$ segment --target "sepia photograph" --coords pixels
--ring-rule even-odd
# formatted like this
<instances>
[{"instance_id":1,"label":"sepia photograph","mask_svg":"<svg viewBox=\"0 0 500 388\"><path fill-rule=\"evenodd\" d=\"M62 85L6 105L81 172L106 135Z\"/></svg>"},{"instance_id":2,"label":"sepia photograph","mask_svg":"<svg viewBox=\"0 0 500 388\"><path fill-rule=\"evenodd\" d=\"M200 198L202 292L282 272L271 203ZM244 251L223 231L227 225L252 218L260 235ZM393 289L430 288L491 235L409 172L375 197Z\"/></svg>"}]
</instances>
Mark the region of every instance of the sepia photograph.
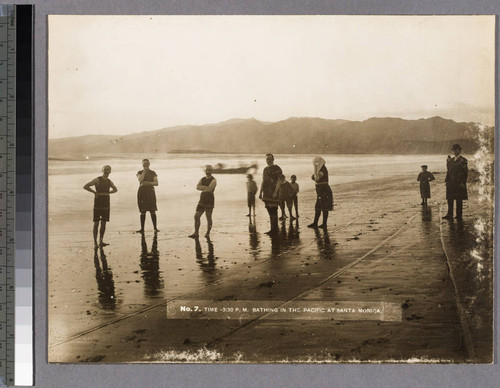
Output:
<instances>
[{"instance_id":1,"label":"sepia photograph","mask_svg":"<svg viewBox=\"0 0 500 388\"><path fill-rule=\"evenodd\" d=\"M493 362L493 260L495 129L495 16L112 16L50 15L48 26L48 363L412 363L489 364Z\"/></svg>"}]
</instances>

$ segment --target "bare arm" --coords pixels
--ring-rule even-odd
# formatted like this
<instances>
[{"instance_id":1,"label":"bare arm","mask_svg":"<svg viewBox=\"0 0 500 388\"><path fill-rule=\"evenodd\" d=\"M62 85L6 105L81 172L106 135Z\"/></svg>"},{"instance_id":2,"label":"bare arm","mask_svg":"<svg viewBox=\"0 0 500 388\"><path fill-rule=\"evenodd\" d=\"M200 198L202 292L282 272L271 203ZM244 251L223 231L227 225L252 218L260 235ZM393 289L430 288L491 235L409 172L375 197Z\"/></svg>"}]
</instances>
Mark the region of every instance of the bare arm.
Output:
<instances>
[{"instance_id":1,"label":"bare arm","mask_svg":"<svg viewBox=\"0 0 500 388\"><path fill-rule=\"evenodd\" d=\"M108 193L113 194L111 193L116 193L118 191L116 187L112 181L110 179L110 187L113 189Z\"/></svg>"},{"instance_id":2,"label":"bare arm","mask_svg":"<svg viewBox=\"0 0 500 388\"><path fill-rule=\"evenodd\" d=\"M207 186L202 185L202 180L200 180L197 185L196 189L200 191L204 191L207 187Z\"/></svg>"},{"instance_id":3,"label":"bare arm","mask_svg":"<svg viewBox=\"0 0 500 388\"><path fill-rule=\"evenodd\" d=\"M146 170L142 170L142 174L141 172L138 172L136 175L140 183L142 184L146 174Z\"/></svg>"},{"instance_id":4,"label":"bare arm","mask_svg":"<svg viewBox=\"0 0 500 388\"><path fill-rule=\"evenodd\" d=\"M140 185L143 186L158 186L158 179L156 175L153 179L153 182L147 181L142 181Z\"/></svg>"},{"instance_id":5,"label":"bare arm","mask_svg":"<svg viewBox=\"0 0 500 388\"><path fill-rule=\"evenodd\" d=\"M201 183L201 179L197 186L197 190L199 190L205 192L212 192L215 190L216 186L216 179L213 179L208 186L202 185Z\"/></svg>"},{"instance_id":6,"label":"bare arm","mask_svg":"<svg viewBox=\"0 0 500 388\"><path fill-rule=\"evenodd\" d=\"M276 177L277 181L277 183L273 194L273 198L277 198L281 185L282 182L281 182L279 177L282 175L282 170L278 165L278 169L276 171L274 176Z\"/></svg>"},{"instance_id":7,"label":"bare arm","mask_svg":"<svg viewBox=\"0 0 500 388\"><path fill-rule=\"evenodd\" d=\"M276 187L273 194L273 198L278 198L279 193L281 186L281 182L278 182L276 185Z\"/></svg>"},{"instance_id":8,"label":"bare arm","mask_svg":"<svg viewBox=\"0 0 500 388\"><path fill-rule=\"evenodd\" d=\"M216 183L216 179L214 179L210 182L209 186L206 186L205 192L213 192L215 190L217 182Z\"/></svg>"},{"instance_id":9,"label":"bare arm","mask_svg":"<svg viewBox=\"0 0 500 388\"><path fill-rule=\"evenodd\" d=\"M98 179L96 178L84 185L83 189L90 192L94 194L96 194L96 191L92 189L91 190L91 186L96 186L98 182Z\"/></svg>"}]
</instances>

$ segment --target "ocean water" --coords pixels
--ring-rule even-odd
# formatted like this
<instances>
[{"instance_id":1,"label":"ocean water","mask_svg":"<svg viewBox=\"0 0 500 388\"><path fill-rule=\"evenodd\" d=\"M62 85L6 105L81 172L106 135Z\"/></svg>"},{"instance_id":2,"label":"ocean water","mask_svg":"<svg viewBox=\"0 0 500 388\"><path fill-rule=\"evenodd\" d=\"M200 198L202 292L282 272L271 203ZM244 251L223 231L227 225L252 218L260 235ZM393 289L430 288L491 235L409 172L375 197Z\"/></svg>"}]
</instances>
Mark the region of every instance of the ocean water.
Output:
<instances>
[{"instance_id":1,"label":"ocean water","mask_svg":"<svg viewBox=\"0 0 500 388\"><path fill-rule=\"evenodd\" d=\"M112 217L123 218L124 213L137 212L136 196L138 185L136 174L142 168L140 159L146 155L132 155L126 157L81 161L49 161L49 221L70 221L72 217L86 213L91 217L93 196L82 189L83 185L101 174L102 165L108 164L112 166L110 178L118 188L118 192L112 196L111 203ZM187 212L191 215L200 196L195 186L204 175L204 165L222 163L228 167L236 167L257 162L258 168L253 177L260 188L265 160L264 155L227 155L207 154L197 155L173 154L150 157L151 167L158 175L159 185L156 189L159 213L168 213L168 223L179 222L185 217ZM427 164L432 172L445 171L445 156L437 155L340 155L326 155L325 159L332 186L350 182L371 180L395 175L413 173L417 176L420 171L420 165ZM244 174L217 174L217 187L215 193L217 210L229 203L241 203L243 212L246 207L246 178ZM296 175L301 191L314 190L314 184L311 178L313 170L312 155L275 155L275 163L281 167L288 180L292 174Z\"/></svg>"}]
</instances>

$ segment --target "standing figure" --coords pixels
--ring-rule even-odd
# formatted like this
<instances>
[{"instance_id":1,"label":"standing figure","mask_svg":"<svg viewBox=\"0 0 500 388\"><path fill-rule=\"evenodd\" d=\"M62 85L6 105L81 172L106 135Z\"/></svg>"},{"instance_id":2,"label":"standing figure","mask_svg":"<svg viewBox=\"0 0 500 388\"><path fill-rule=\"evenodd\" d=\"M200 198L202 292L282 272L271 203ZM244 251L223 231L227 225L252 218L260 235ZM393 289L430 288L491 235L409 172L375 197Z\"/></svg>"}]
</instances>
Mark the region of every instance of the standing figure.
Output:
<instances>
[{"instance_id":1,"label":"standing figure","mask_svg":"<svg viewBox=\"0 0 500 388\"><path fill-rule=\"evenodd\" d=\"M111 168L109 165L105 165L102 169L102 176L96 178L84 185L84 189L94 194L93 223L94 221L93 229L94 247L103 247L110 244L108 244L102 241L106 230L106 223L109 222L110 216L110 194L117 192L117 188L109 178L111 172ZM100 222L99 240L99 244L97 240L99 224ZM95 190L90 188L94 186Z\"/></svg>"},{"instance_id":2,"label":"standing figure","mask_svg":"<svg viewBox=\"0 0 500 388\"><path fill-rule=\"evenodd\" d=\"M142 160L143 170L138 171L136 175L140 184L138 191L137 197L140 214L140 219L141 229L136 232L140 233L144 233L144 228L146 216L146 212L150 211L151 218L155 232L160 232L157 228L157 219L156 214L157 208L155 191L154 186L158 186L158 178L156 173L150 169L150 161L147 159Z\"/></svg>"},{"instance_id":3,"label":"standing figure","mask_svg":"<svg viewBox=\"0 0 500 388\"><path fill-rule=\"evenodd\" d=\"M246 186L247 192L247 200L249 211L246 217L250 217L252 212L252 207L253 209L253 214L255 217L255 197L258 190L256 182L253 179L253 175L248 173L247 178Z\"/></svg>"},{"instance_id":4,"label":"standing figure","mask_svg":"<svg viewBox=\"0 0 500 388\"><path fill-rule=\"evenodd\" d=\"M281 175L279 182L278 197L280 201L280 205L282 216L278 220L284 220L287 218L285 208L285 204L288 209L291 221L295 219L292 215L292 199L294 192L290 183L286 179L284 175Z\"/></svg>"},{"instance_id":5,"label":"standing figure","mask_svg":"<svg viewBox=\"0 0 500 388\"><path fill-rule=\"evenodd\" d=\"M426 165L422 165L421 168L422 168L422 172L420 172L416 180L420 182L420 192L422 200L421 205L427 206L427 199L431 197L430 186L429 182L435 180L435 179L434 175L430 172L427 171L428 166Z\"/></svg>"},{"instance_id":6,"label":"standing figure","mask_svg":"<svg viewBox=\"0 0 500 388\"><path fill-rule=\"evenodd\" d=\"M317 200L315 206L315 215L313 223L307 226L311 228L327 228L328 212L333 210L333 198L332 191L329 185L328 171L325 165L325 161L322 157L318 156L313 159L314 173L311 178L316 182L316 188ZM319 217L321 213L323 213L323 220L322 224L318 226Z\"/></svg>"},{"instance_id":7,"label":"standing figure","mask_svg":"<svg viewBox=\"0 0 500 388\"><path fill-rule=\"evenodd\" d=\"M213 169L211 165L205 165L205 174L207 175L200 180L196 189L201 191L199 203L198 203L194 217L195 223L195 232L188 237L197 239L199 235L199 230L201 223L200 218L205 211L207 222L207 231L205 235L206 239L210 237L210 233L212 226L212 214L214 206L214 192L217 183L215 178L212 175Z\"/></svg>"},{"instance_id":8,"label":"standing figure","mask_svg":"<svg viewBox=\"0 0 500 388\"><path fill-rule=\"evenodd\" d=\"M260 191L259 198L263 200L269 215L271 228L266 234L276 236L279 230L278 223L278 210L279 200L278 196L279 184L279 178L282 174L282 171L280 167L274 164L274 156L271 154L266 154L266 159L267 167L264 168L263 173L263 179Z\"/></svg>"},{"instance_id":9,"label":"standing figure","mask_svg":"<svg viewBox=\"0 0 500 388\"><path fill-rule=\"evenodd\" d=\"M468 164L467 159L461 156L461 148L459 144L455 144L451 147L455 157L447 156L447 172L445 181L446 183L446 197L448 204L448 213L442 218L452 220L453 218L453 202L456 201L456 220L462 221L463 201L468 199L467 188L466 184L468 173Z\"/></svg>"},{"instance_id":10,"label":"standing figure","mask_svg":"<svg viewBox=\"0 0 500 388\"><path fill-rule=\"evenodd\" d=\"M295 217L297 218L299 217L298 208L298 200L299 186L297 182L296 184L296 175L291 175L291 181L290 183L292 187L294 193L292 197L292 202L294 206L295 210Z\"/></svg>"}]
</instances>

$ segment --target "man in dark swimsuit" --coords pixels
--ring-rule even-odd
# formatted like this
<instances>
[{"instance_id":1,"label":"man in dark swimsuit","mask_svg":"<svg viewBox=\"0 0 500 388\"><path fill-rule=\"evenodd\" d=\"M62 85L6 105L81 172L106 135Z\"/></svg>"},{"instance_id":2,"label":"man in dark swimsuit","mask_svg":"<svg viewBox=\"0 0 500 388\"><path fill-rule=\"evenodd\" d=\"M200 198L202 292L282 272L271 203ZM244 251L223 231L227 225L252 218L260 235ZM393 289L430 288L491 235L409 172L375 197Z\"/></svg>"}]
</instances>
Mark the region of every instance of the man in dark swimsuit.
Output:
<instances>
[{"instance_id":1,"label":"man in dark swimsuit","mask_svg":"<svg viewBox=\"0 0 500 388\"><path fill-rule=\"evenodd\" d=\"M94 224L93 229L93 235L95 247L103 247L109 244L103 242L103 239L106 228L106 222L108 222L110 217L110 199L109 195L117 192L117 188L109 178L111 172L111 168L109 165L105 165L102 169L103 175L96 178L84 185L84 189L94 194L94 199L93 220ZM99 221L101 223L99 237L99 245L97 242L97 238L99 225ZM95 190L91 189L91 185L95 187Z\"/></svg>"},{"instance_id":2,"label":"man in dark swimsuit","mask_svg":"<svg viewBox=\"0 0 500 388\"><path fill-rule=\"evenodd\" d=\"M260 191L259 198L264 201L267 210L270 218L271 230L265 233L276 237L279 229L278 224L278 206L280 201L278 197L279 187L279 179L282 174L282 171L280 167L274 164L274 156L271 154L267 154L266 159L267 167L264 168L263 173L263 180Z\"/></svg>"},{"instance_id":3,"label":"man in dark swimsuit","mask_svg":"<svg viewBox=\"0 0 500 388\"><path fill-rule=\"evenodd\" d=\"M144 233L144 227L146 216L146 212L149 210L155 233L160 231L157 228L157 223L156 210L157 212L156 198L154 186L158 186L158 178L156 173L149 169L150 163L149 159L143 159L142 164L144 169L138 172L136 175L140 184L137 196L140 213L140 218L141 228L137 233Z\"/></svg>"},{"instance_id":4,"label":"man in dark swimsuit","mask_svg":"<svg viewBox=\"0 0 500 388\"><path fill-rule=\"evenodd\" d=\"M207 231L205 235L206 239L210 237L210 233L212 226L212 214L214 206L214 192L217 183L215 178L212 175L213 169L211 165L206 165L205 170L206 176L200 180L196 189L201 191L199 203L198 203L194 217L195 221L195 232L188 237L197 239L201 223L200 218L205 211L207 222Z\"/></svg>"}]
</instances>

